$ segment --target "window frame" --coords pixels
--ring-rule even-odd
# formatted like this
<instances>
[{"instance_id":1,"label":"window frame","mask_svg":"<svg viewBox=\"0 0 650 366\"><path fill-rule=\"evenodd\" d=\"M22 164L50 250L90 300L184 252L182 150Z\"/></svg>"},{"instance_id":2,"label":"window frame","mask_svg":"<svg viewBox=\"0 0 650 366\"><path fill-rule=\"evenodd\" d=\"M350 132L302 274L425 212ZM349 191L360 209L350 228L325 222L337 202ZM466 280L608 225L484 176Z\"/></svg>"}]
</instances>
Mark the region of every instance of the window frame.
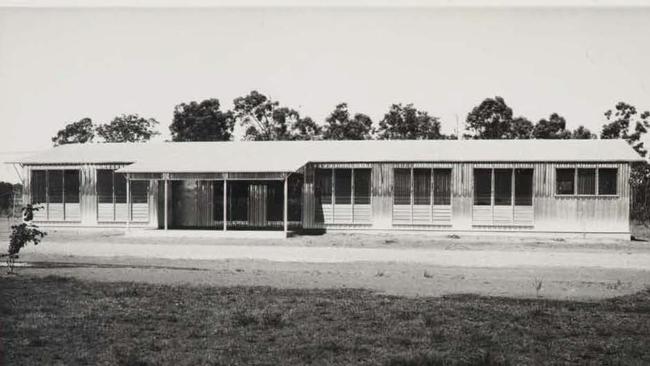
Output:
<instances>
[{"instance_id":1,"label":"window frame","mask_svg":"<svg viewBox=\"0 0 650 366\"><path fill-rule=\"evenodd\" d=\"M580 167L575 169L576 179L576 186L575 192L577 196L597 196L598 190L598 184L596 181L599 179L598 170L599 169L595 168ZM581 181L581 177L593 178L593 193L580 193L581 185L580 186ZM593 176L590 174L593 173Z\"/></svg>"},{"instance_id":2,"label":"window frame","mask_svg":"<svg viewBox=\"0 0 650 366\"><path fill-rule=\"evenodd\" d=\"M617 167L599 167L597 168L596 179L597 180L596 187L596 194L597 196L606 197L618 197L619 195L619 186L618 182L619 174L619 168ZM615 187L614 188L615 193L607 193L601 194L600 191L600 171L601 169L608 170L613 170L615 171L614 182Z\"/></svg>"},{"instance_id":3,"label":"window frame","mask_svg":"<svg viewBox=\"0 0 650 366\"><path fill-rule=\"evenodd\" d=\"M363 222L359 222L355 219L354 210L355 206L372 206L372 168L368 167L336 167L332 168L328 167L320 167L316 166L313 173L315 188L314 187L315 199L319 201L321 205L331 206L335 215L337 205L338 206L350 206L352 209L352 221L348 224L359 225L366 225L367 223ZM336 173L337 170L349 170L350 172L349 203L337 203L336 198L336 184L337 180ZM356 193L357 189L355 185L358 182L354 173L359 170L368 170L368 203L356 203ZM329 180L330 188L329 203L322 203L322 197L327 197L328 195L322 195L321 180ZM327 223L324 222L325 225L340 224L335 222ZM321 179L321 177L329 177L329 179ZM315 195L317 191L319 195Z\"/></svg>"},{"instance_id":4,"label":"window frame","mask_svg":"<svg viewBox=\"0 0 650 366\"><path fill-rule=\"evenodd\" d=\"M514 178L513 182L513 205L521 207L530 207L534 206L535 191L533 187L534 185L534 167L528 168L514 168L513 171ZM522 186L517 184L519 176L524 176L523 172L530 173L530 195L529 193L530 204L527 203L523 204L517 204L518 200L521 196L517 195L518 190L517 188ZM528 192L526 195L526 199L528 199Z\"/></svg>"},{"instance_id":5,"label":"window frame","mask_svg":"<svg viewBox=\"0 0 650 366\"><path fill-rule=\"evenodd\" d=\"M553 188L554 186L554 196L557 198L596 198L601 197L608 198L615 198L620 197L618 180L620 168L619 166L605 165L607 166L587 165L580 166L576 165L570 166L555 166L555 174ZM595 171L594 180L594 194L582 194L578 193L579 176L578 172L580 169L593 170ZM600 194L600 169L615 170L616 172L615 182L616 186L616 193L612 194ZM574 188L572 194L557 193L557 171L561 169L566 170L573 170L573 184Z\"/></svg>"},{"instance_id":6,"label":"window frame","mask_svg":"<svg viewBox=\"0 0 650 366\"><path fill-rule=\"evenodd\" d=\"M429 168L423 168L415 167L411 169L411 204L414 206L433 206L433 169ZM429 190L426 195L416 195L418 189L418 185L416 183L416 178L424 178L425 181L428 181L428 187L424 185L421 187L426 187L425 191ZM416 171L420 171L418 173L424 172L425 174L416 175ZM429 201L426 203L420 203L419 199L420 200Z\"/></svg>"},{"instance_id":7,"label":"window frame","mask_svg":"<svg viewBox=\"0 0 650 366\"><path fill-rule=\"evenodd\" d=\"M431 205L435 207L436 206L452 206L452 198L453 194L452 190L453 176L452 167L446 168L441 167L439 168L432 168L431 189ZM449 202L445 204L436 204L436 199L443 197L436 194L436 189L438 186L436 183L436 178L441 171L445 171L445 175L448 171L449 182L448 180L448 195L444 195L445 201Z\"/></svg>"},{"instance_id":8,"label":"window frame","mask_svg":"<svg viewBox=\"0 0 650 366\"><path fill-rule=\"evenodd\" d=\"M81 205L81 176L80 169L72 169L63 167L54 169L48 168L35 168L30 170L30 182L29 193L30 203L36 205L42 205L44 210L45 221L62 222L78 222L81 220L75 220L69 219L66 210L66 204L77 205ZM43 181L44 199L40 202L34 202L34 187L34 176L37 174L43 174ZM60 202L51 202L50 198L52 195L50 183L50 176L52 173L56 174L60 174L60 187L56 190L60 192ZM76 172L77 180L77 195L70 195L66 194L67 187L66 176L68 172ZM50 218L50 205L62 205L63 219L54 219ZM68 202L67 197L73 197L76 196L76 202Z\"/></svg>"},{"instance_id":9,"label":"window frame","mask_svg":"<svg viewBox=\"0 0 650 366\"><path fill-rule=\"evenodd\" d=\"M452 206L452 190L451 186L453 179L452 175L453 173L451 167L432 167L413 166L409 167L393 167L393 194L392 203L394 207L396 205L401 206ZM429 204L421 204L415 203L415 170L428 170L429 176L429 196L428 194ZM410 174L410 182L409 193L410 199L409 203L395 203L396 195L396 185L395 172L398 170L407 170ZM436 189L436 171L449 171L449 191L448 204L435 204L437 197L435 193Z\"/></svg>"},{"instance_id":10,"label":"window frame","mask_svg":"<svg viewBox=\"0 0 650 366\"><path fill-rule=\"evenodd\" d=\"M554 188L554 192L556 196L568 197L575 196L577 192L577 172L575 167L571 168L572 167L556 167L555 170L555 177L553 186ZM558 193L558 171L560 170L573 170L573 174L572 193Z\"/></svg>"},{"instance_id":11,"label":"window frame","mask_svg":"<svg viewBox=\"0 0 650 366\"><path fill-rule=\"evenodd\" d=\"M472 207L533 207L535 202L534 179L534 167L518 167L514 166L508 167L496 167L474 166L472 172ZM517 189L517 170L532 170L531 189L531 205L517 205L517 197L516 193ZM477 204L476 189L476 170L488 171L490 179L490 204ZM496 172L500 170L503 171L507 170L510 171L509 178L510 185L509 204L497 204Z\"/></svg>"},{"instance_id":12,"label":"window frame","mask_svg":"<svg viewBox=\"0 0 650 366\"><path fill-rule=\"evenodd\" d=\"M147 179L145 198L146 196L146 202L134 202L133 197L133 191L131 185L132 181L126 173L117 173L116 171L119 167L116 168L98 168L95 172L95 200L97 207L100 205L112 205L113 217L111 220L100 219L99 209L96 210L96 218L98 223L127 223L138 222L133 220L133 204L145 204L150 207L150 191L151 187ZM110 172L111 180L111 202L101 202L98 189L99 185L99 175L100 171L105 172ZM126 205L127 207L126 220L117 219L117 205ZM118 183L117 175L124 176L124 192L116 190ZM121 199L118 200L118 193L123 193L125 198L123 203ZM135 181L141 182L139 180L132 180Z\"/></svg>"}]
</instances>

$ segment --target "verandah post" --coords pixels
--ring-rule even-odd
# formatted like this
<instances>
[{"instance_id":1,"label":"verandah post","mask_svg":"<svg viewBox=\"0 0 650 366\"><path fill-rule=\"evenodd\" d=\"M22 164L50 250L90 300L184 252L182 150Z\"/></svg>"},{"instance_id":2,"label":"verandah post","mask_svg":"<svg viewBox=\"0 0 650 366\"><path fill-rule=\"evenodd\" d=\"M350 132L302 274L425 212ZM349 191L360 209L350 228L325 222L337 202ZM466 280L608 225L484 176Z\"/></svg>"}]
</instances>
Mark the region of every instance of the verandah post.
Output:
<instances>
[{"instance_id":1,"label":"verandah post","mask_svg":"<svg viewBox=\"0 0 650 366\"><path fill-rule=\"evenodd\" d=\"M130 178L128 174L127 173L126 180L126 196L127 210L126 229L128 232L132 214L131 202L130 185Z\"/></svg>"},{"instance_id":2,"label":"verandah post","mask_svg":"<svg viewBox=\"0 0 650 366\"><path fill-rule=\"evenodd\" d=\"M287 235L288 231L288 179L289 175L288 174L285 176L284 183L284 203L283 201L284 207L283 212L284 232L285 236Z\"/></svg>"},{"instance_id":3,"label":"verandah post","mask_svg":"<svg viewBox=\"0 0 650 366\"><path fill-rule=\"evenodd\" d=\"M227 231L227 180L225 176L224 175L223 186L223 232Z\"/></svg>"},{"instance_id":4,"label":"verandah post","mask_svg":"<svg viewBox=\"0 0 650 366\"><path fill-rule=\"evenodd\" d=\"M168 181L166 178L164 181L164 231L168 230Z\"/></svg>"}]
</instances>

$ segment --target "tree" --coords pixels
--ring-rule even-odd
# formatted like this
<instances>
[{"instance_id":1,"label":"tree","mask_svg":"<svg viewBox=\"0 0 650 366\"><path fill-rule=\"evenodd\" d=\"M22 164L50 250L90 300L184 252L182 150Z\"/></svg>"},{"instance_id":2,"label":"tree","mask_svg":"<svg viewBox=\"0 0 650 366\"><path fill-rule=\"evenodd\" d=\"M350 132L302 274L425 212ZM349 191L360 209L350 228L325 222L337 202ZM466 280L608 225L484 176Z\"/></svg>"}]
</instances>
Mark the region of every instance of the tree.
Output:
<instances>
[{"instance_id":1,"label":"tree","mask_svg":"<svg viewBox=\"0 0 650 366\"><path fill-rule=\"evenodd\" d=\"M411 103L404 106L401 104L393 104L390 109L379 123L378 135L378 139L388 140L389 139L444 139L445 137L440 131L440 122L438 118L431 116L425 111L417 110Z\"/></svg>"},{"instance_id":2,"label":"tree","mask_svg":"<svg viewBox=\"0 0 650 366\"><path fill-rule=\"evenodd\" d=\"M647 156L647 151L644 146L644 143L640 141L642 137L650 126L650 111L646 111L639 114L634 106L621 101L616 105L614 110L609 110L604 113L609 123L604 124L601 131L601 139L613 139L620 138L625 140L643 157ZM632 125L634 125L633 132L629 131Z\"/></svg>"},{"instance_id":3,"label":"tree","mask_svg":"<svg viewBox=\"0 0 650 366\"><path fill-rule=\"evenodd\" d=\"M556 113L552 113L548 119L541 119L535 126L532 133L533 138L540 139L570 139L572 135L570 131L566 130L566 121L563 117Z\"/></svg>"},{"instance_id":4,"label":"tree","mask_svg":"<svg viewBox=\"0 0 650 366\"><path fill-rule=\"evenodd\" d=\"M502 97L497 96L494 98L487 98L484 100L469 113L466 119L466 128L469 133L467 137L478 139L497 139L510 138L512 125L513 113L512 109L508 106Z\"/></svg>"},{"instance_id":5,"label":"tree","mask_svg":"<svg viewBox=\"0 0 650 366\"><path fill-rule=\"evenodd\" d=\"M244 139L247 140L264 141L283 140L310 140L317 139L321 133L321 128L309 117L301 117L298 111L287 107L281 107L278 101L273 101L268 97L254 90L247 95L237 98L233 101L234 107L234 115L236 119L246 129Z\"/></svg>"},{"instance_id":6,"label":"tree","mask_svg":"<svg viewBox=\"0 0 650 366\"><path fill-rule=\"evenodd\" d=\"M372 121L370 117L364 114L357 113L351 119L348 107L346 103L341 103L336 106L334 111L327 117L323 135L323 139L330 140L364 140L371 139L373 131L372 126Z\"/></svg>"},{"instance_id":7,"label":"tree","mask_svg":"<svg viewBox=\"0 0 650 366\"><path fill-rule=\"evenodd\" d=\"M101 125L96 128L97 134L106 142L145 142L149 140L154 136L160 134L155 130L159 122L152 118L146 119L136 114L124 114L114 118L110 123Z\"/></svg>"},{"instance_id":8,"label":"tree","mask_svg":"<svg viewBox=\"0 0 650 366\"><path fill-rule=\"evenodd\" d=\"M521 116L512 120L509 133L507 134L507 138L514 139L530 139L532 134L533 128L533 123L526 118Z\"/></svg>"},{"instance_id":9,"label":"tree","mask_svg":"<svg viewBox=\"0 0 650 366\"><path fill-rule=\"evenodd\" d=\"M172 141L228 141L232 139L233 128L235 123L232 112L228 111L224 112L220 110L220 104L218 99L211 98L198 103L194 101L187 103L182 103L174 107L173 121L169 128L171 133Z\"/></svg>"},{"instance_id":10,"label":"tree","mask_svg":"<svg viewBox=\"0 0 650 366\"><path fill-rule=\"evenodd\" d=\"M57 132L56 136L52 137L52 141L55 147L56 146L73 143L81 143L92 142L95 136L95 128L90 118L83 118L77 122L69 123L62 129Z\"/></svg>"},{"instance_id":11,"label":"tree","mask_svg":"<svg viewBox=\"0 0 650 366\"><path fill-rule=\"evenodd\" d=\"M303 118L298 118L294 123L292 127L293 140L313 140L322 138L322 127L317 124L309 117Z\"/></svg>"},{"instance_id":12,"label":"tree","mask_svg":"<svg viewBox=\"0 0 650 366\"><path fill-rule=\"evenodd\" d=\"M581 125L571 133L571 139L595 139L597 136L594 134L588 129Z\"/></svg>"}]
</instances>

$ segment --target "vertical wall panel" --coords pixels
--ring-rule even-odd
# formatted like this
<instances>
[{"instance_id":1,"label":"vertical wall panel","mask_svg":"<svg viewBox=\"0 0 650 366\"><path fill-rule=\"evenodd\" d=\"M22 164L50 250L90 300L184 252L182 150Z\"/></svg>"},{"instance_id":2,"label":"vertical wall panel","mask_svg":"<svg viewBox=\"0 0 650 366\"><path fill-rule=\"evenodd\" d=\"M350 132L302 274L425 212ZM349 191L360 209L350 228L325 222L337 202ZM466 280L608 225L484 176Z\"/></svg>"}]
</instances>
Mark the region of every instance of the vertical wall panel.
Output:
<instances>
[{"instance_id":1,"label":"vertical wall panel","mask_svg":"<svg viewBox=\"0 0 650 366\"><path fill-rule=\"evenodd\" d=\"M371 190L372 218L373 228L380 229L390 229L392 225L393 197L393 165L386 163L381 163L377 164L373 164L371 170Z\"/></svg>"},{"instance_id":2,"label":"vertical wall panel","mask_svg":"<svg viewBox=\"0 0 650 366\"><path fill-rule=\"evenodd\" d=\"M314 186L314 177L315 171L312 164L308 164L304 170L304 177L302 194L303 194L302 224L304 228L311 229L320 227L315 221L316 205Z\"/></svg>"},{"instance_id":3,"label":"vertical wall panel","mask_svg":"<svg viewBox=\"0 0 650 366\"><path fill-rule=\"evenodd\" d=\"M452 167L452 190L451 205L452 203L451 214L452 218L451 222L454 229L465 230L470 230L472 226L473 187L473 168L472 164L462 163L455 163Z\"/></svg>"},{"instance_id":4,"label":"vertical wall panel","mask_svg":"<svg viewBox=\"0 0 650 366\"><path fill-rule=\"evenodd\" d=\"M151 180L149 184L148 201L149 199L149 217L148 226L154 228L158 227L159 223L158 214L158 195L159 183L155 180Z\"/></svg>"}]
</instances>

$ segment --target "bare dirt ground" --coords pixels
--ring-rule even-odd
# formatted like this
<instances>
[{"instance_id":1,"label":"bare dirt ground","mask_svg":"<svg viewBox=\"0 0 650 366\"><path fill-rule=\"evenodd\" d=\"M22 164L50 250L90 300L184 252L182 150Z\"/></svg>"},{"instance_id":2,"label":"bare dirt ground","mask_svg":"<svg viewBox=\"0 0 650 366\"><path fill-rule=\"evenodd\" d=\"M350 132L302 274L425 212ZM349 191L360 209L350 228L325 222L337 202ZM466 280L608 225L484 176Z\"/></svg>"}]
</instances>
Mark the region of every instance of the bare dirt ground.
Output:
<instances>
[{"instance_id":1,"label":"bare dirt ground","mask_svg":"<svg viewBox=\"0 0 650 366\"><path fill-rule=\"evenodd\" d=\"M265 286L302 289L363 288L387 294L410 296L436 296L466 293L494 296L523 297L536 297L535 281L541 281L543 285L538 295L544 298L594 300L635 293L650 286L650 272L642 270L586 268L532 267L506 268L447 267L413 263L386 262L320 263L277 262L259 260L227 260L215 261L150 259L122 257L104 258L34 254L25 255L21 259L31 266L19 268L19 273L38 276L54 275L105 282L126 281L160 284L187 284L199 286Z\"/></svg>"},{"instance_id":2,"label":"bare dirt ground","mask_svg":"<svg viewBox=\"0 0 650 366\"><path fill-rule=\"evenodd\" d=\"M330 234L321 236L304 236L281 240L191 238L193 239L128 237L119 232L89 232L52 231L39 247L29 246L24 252L20 260L30 266L17 269L21 273L38 276L56 275L103 282L126 281L160 284L186 284L198 286L265 286L302 289L363 288L386 294L410 296L434 296L465 293L495 296L593 300L631 294L650 287L650 246L647 242L633 241L623 242L575 240L558 240L455 238L426 237L415 235ZM210 260L201 260L201 249L215 257ZM110 248L120 248L119 255L111 255ZM539 293L535 290L535 283L542 281ZM375 260L359 260L366 255ZM149 253L165 254L157 257Z\"/></svg>"},{"instance_id":3,"label":"bare dirt ground","mask_svg":"<svg viewBox=\"0 0 650 366\"><path fill-rule=\"evenodd\" d=\"M533 238L465 236L455 237L434 236L421 233L371 234L349 233L330 233L326 235L313 235L297 236L286 239L234 239L222 238L218 239L218 245L255 245L278 246L319 247L383 248L407 248L450 249L498 250L502 249L551 250L555 251L562 250L589 249L589 250L608 249L650 250L650 242L644 241L650 239L650 229L639 230L637 236L640 241L620 241L589 239L537 239ZM101 231L75 230L57 230L49 229L47 241L64 242L76 242L97 241L122 244L147 244L152 242L152 238L137 236L126 236L124 230ZM155 241L159 244L176 244L183 241L176 237L156 237ZM192 244L199 244L211 245L215 244L215 239L198 237L190 239Z\"/></svg>"}]
</instances>

